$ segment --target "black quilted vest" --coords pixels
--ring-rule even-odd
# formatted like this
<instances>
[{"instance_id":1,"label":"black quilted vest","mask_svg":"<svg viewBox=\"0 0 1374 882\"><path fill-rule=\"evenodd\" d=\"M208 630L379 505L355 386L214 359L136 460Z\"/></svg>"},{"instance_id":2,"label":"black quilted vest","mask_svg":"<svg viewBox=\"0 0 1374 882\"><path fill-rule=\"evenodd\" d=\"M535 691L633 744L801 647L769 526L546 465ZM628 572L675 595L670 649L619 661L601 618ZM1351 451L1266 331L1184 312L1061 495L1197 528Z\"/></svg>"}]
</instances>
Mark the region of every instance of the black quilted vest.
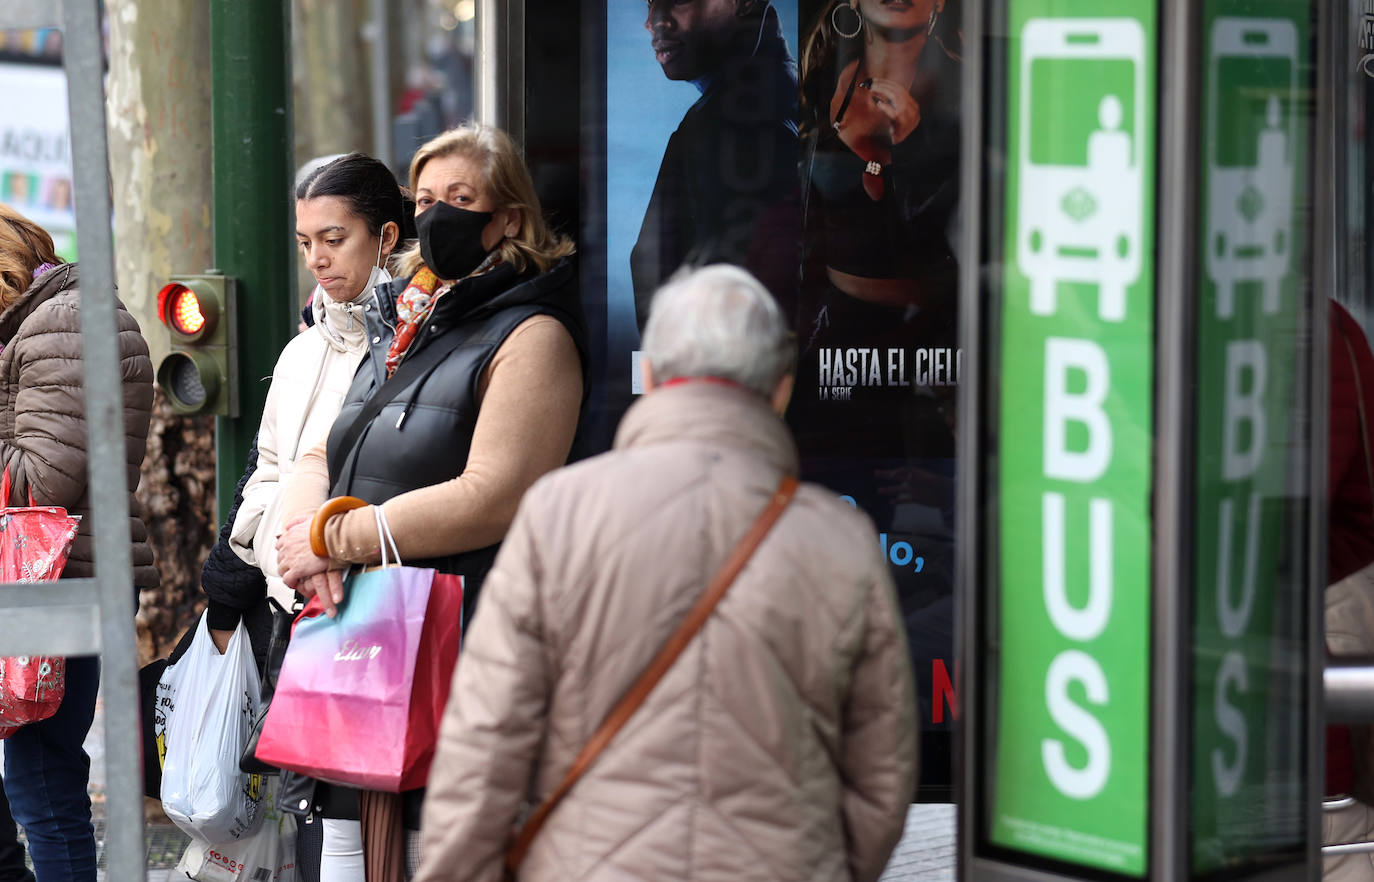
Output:
<instances>
[{"instance_id":1,"label":"black quilted vest","mask_svg":"<svg viewBox=\"0 0 1374 882\"><path fill-rule=\"evenodd\" d=\"M351 450L341 450L342 440L368 400L386 381L385 356L395 332L395 299L408 280L397 280L378 288L375 308L366 312L371 350L359 368L328 439L328 458L332 496L351 495L376 505L408 491L450 480L464 472L477 417L477 389L479 378L504 340L521 323L534 315L547 314L559 319L572 335L582 360L585 406L587 381L587 332L577 291L575 266L568 258L543 274L518 274L508 265L460 283L440 298L431 316L406 353L405 360L416 358L426 347L457 334L457 346L431 368L408 381L362 431ZM465 576L464 625L471 620L481 583L499 548L498 544L441 558L404 561L409 565Z\"/></svg>"}]
</instances>

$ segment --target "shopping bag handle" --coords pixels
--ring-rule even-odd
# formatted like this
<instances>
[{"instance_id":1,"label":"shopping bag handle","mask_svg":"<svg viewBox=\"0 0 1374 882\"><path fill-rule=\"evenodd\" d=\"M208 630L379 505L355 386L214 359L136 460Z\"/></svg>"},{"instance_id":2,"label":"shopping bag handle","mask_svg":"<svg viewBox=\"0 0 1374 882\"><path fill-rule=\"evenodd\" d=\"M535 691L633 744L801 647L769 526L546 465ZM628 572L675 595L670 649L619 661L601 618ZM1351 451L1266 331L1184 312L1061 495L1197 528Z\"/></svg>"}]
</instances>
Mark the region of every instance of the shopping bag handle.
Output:
<instances>
[{"instance_id":1,"label":"shopping bag handle","mask_svg":"<svg viewBox=\"0 0 1374 882\"><path fill-rule=\"evenodd\" d=\"M310 534L311 549L318 557L330 558L324 535L325 526L330 518L347 511L366 506L370 503L356 497L348 496L331 498L318 509L311 523Z\"/></svg>"},{"instance_id":2,"label":"shopping bag handle","mask_svg":"<svg viewBox=\"0 0 1374 882\"><path fill-rule=\"evenodd\" d=\"M12 483L8 464L3 471L3 478L0 478L0 507L10 507L10 499ZM31 487L29 487L27 492L28 498L28 507L35 507L35 504Z\"/></svg>"},{"instance_id":3,"label":"shopping bag handle","mask_svg":"<svg viewBox=\"0 0 1374 882\"><path fill-rule=\"evenodd\" d=\"M382 505L373 506L374 515L379 535L379 542L381 553L380 568L386 568L392 566L403 566L396 544ZM388 546L390 550L390 556L388 556Z\"/></svg>"}]
</instances>

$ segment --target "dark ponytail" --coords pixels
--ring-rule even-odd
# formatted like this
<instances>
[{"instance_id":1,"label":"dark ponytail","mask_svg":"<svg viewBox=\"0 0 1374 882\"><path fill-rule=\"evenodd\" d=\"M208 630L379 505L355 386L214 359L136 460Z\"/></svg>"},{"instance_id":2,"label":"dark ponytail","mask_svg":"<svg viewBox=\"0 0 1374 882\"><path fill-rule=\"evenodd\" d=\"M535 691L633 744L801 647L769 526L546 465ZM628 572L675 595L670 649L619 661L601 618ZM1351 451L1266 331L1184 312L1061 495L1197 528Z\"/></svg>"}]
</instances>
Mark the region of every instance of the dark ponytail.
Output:
<instances>
[{"instance_id":1,"label":"dark ponytail","mask_svg":"<svg viewBox=\"0 0 1374 882\"><path fill-rule=\"evenodd\" d=\"M296 200L303 200L331 196L343 199L354 214L363 219L372 235L381 235L384 225L389 222L395 223L404 235L407 225L401 188L391 171L379 160L360 153L351 153L338 158L318 168L301 181L296 190Z\"/></svg>"}]
</instances>

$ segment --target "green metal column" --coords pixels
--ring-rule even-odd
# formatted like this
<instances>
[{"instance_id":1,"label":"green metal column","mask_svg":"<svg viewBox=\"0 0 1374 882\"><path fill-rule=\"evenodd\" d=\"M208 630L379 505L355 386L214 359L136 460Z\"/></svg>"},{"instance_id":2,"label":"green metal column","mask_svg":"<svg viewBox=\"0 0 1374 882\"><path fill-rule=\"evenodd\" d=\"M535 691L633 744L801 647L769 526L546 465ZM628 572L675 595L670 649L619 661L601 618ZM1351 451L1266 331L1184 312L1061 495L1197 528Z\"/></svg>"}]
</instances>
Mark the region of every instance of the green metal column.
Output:
<instances>
[{"instance_id":1,"label":"green metal column","mask_svg":"<svg viewBox=\"0 0 1374 882\"><path fill-rule=\"evenodd\" d=\"M217 269L238 280L237 313L239 368L240 408L236 417L217 419L217 501L220 521L228 514L234 486L245 467L262 412L269 384L260 379L269 376L296 323L296 298L291 233L292 201L290 30L290 4L279 0L210 0L213 150L213 204L214 250Z\"/></svg>"}]
</instances>

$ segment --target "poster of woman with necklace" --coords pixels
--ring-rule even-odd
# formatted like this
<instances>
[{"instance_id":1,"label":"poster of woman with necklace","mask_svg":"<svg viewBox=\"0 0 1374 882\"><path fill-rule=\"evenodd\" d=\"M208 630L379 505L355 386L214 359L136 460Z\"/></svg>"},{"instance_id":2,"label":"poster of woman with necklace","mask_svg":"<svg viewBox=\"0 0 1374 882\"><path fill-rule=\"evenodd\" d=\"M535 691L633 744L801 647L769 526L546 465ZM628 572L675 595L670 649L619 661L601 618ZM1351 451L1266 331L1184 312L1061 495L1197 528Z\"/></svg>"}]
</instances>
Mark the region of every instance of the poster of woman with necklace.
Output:
<instances>
[{"instance_id":1,"label":"poster of woman with necklace","mask_svg":"<svg viewBox=\"0 0 1374 882\"><path fill-rule=\"evenodd\" d=\"M796 392L787 418L798 440L805 477L830 486L871 516L879 528L906 617L925 729L947 734L953 721L953 696L941 688L945 675L953 676L952 617L955 398L963 362L957 342L961 39L958 0L831 0L801 4L801 160L803 263L796 323L800 353ZM948 775L948 760L938 754L948 739L925 738L924 784Z\"/></svg>"}]
</instances>

